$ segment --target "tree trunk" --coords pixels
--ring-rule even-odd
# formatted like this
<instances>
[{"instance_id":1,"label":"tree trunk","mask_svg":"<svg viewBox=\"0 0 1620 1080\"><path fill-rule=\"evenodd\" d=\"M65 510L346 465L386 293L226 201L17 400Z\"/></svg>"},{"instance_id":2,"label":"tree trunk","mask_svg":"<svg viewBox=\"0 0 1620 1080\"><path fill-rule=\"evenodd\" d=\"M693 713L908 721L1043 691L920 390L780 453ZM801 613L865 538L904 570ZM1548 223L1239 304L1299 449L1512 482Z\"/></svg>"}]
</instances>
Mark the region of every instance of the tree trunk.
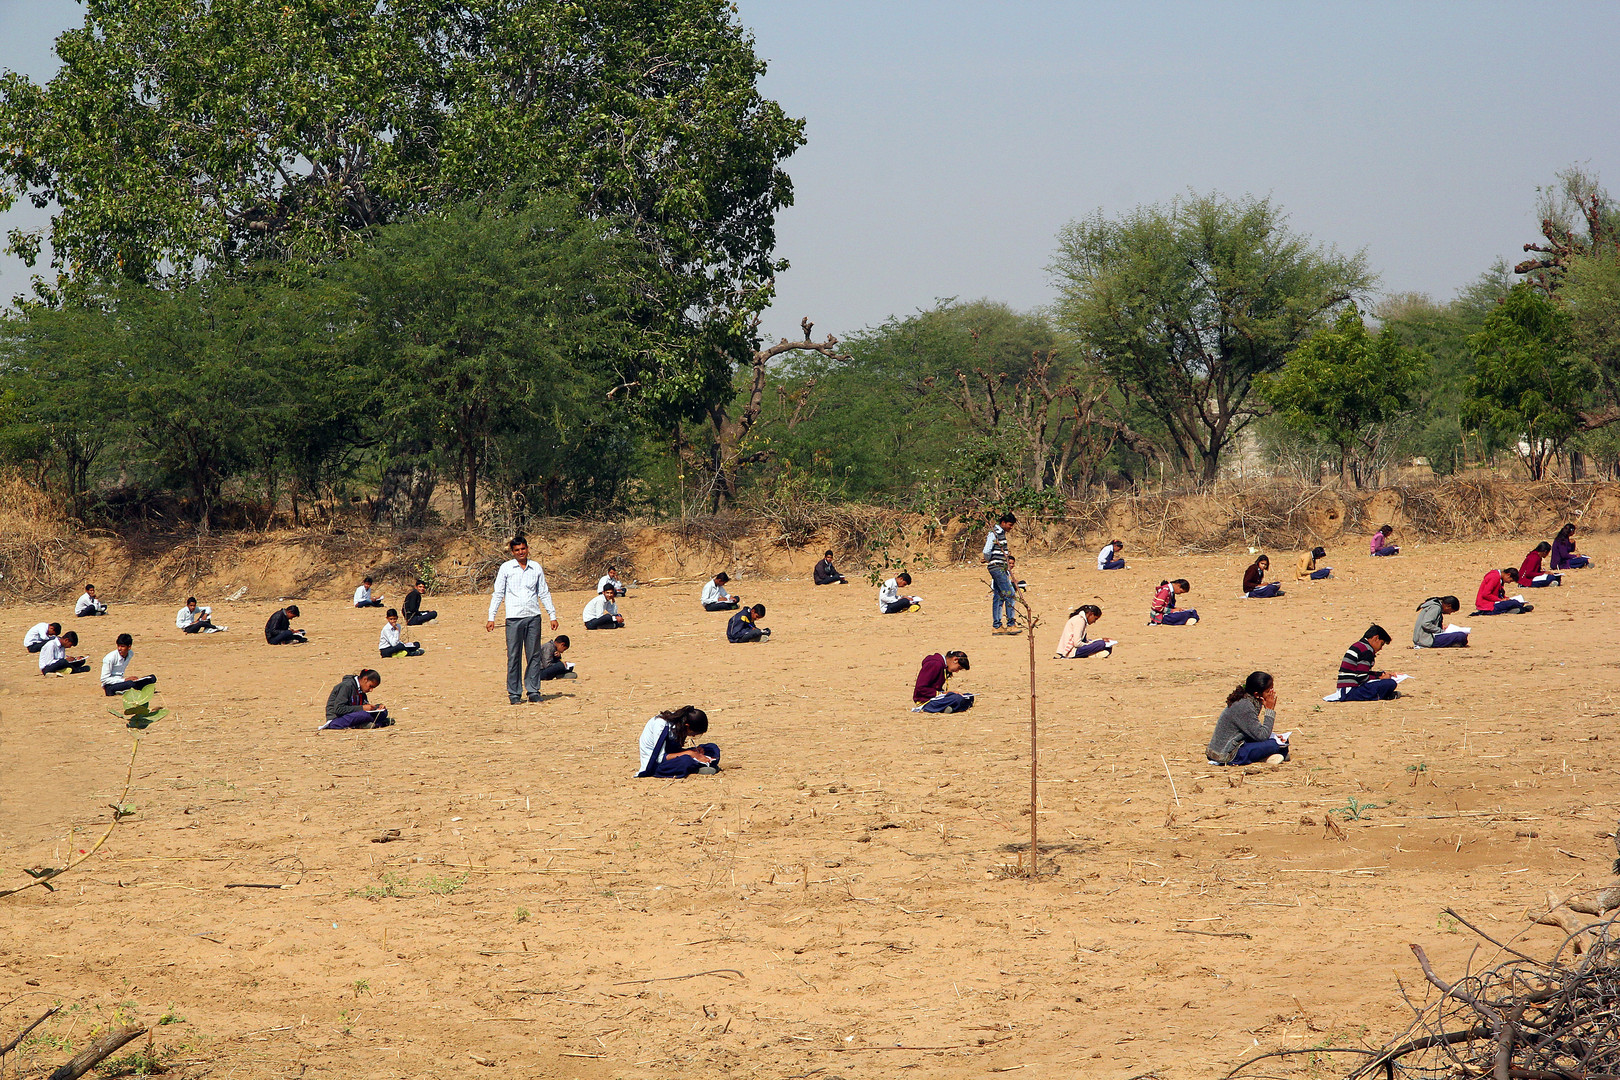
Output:
<instances>
[{"instance_id":1,"label":"tree trunk","mask_svg":"<svg viewBox=\"0 0 1620 1080\"><path fill-rule=\"evenodd\" d=\"M469 451L464 451L460 481L463 510L463 526L469 530L475 529L477 524L477 497L478 467L475 455Z\"/></svg>"}]
</instances>

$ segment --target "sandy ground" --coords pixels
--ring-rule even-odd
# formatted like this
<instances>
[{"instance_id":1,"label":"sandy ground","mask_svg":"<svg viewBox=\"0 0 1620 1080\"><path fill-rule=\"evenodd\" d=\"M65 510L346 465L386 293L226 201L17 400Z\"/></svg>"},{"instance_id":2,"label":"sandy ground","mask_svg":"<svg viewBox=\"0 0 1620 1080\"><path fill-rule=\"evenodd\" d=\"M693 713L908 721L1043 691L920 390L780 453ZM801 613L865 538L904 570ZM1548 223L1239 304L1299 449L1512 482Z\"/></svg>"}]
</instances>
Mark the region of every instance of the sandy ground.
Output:
<instances>
[{"instance_id":1,"label":"sandy ground","mask_svg":"<svg viewBox=\"0 0 1620 1080\"><path fill-rule=\"evenodd\" d=\"M1547 950L1561 935L1523 920L1548 892L1606 883L1615 811L1617 626L1604 585L1620 543L1601 536L1582 543L1601 568L1569 575L1567 588L1535 591L1533 615L1476 620L1472 650L1410 651L1413 608L1436 591L1471 598L1482 570L1517 562L1529 543L1416 547L1393 561L1334 551L1335 577L1263 602L1238 598L1244 555L1134 561L1127 571L1099 574L1088 556L1020 562L1038 616L1043 874L1034 882L1010 874L1028 837L1029 745L1026 638L989 635L986 586L972 567L918 571L922 614L880 617L868 584L816 589L802 578L735 582L737 592L770 606L766 646L726 645L721 616L697 608L698 583L638 590L623 604L628 630L585 633L577 591L556 598L582 675L536 705L507 706L501 634L483 632L486 596L433 597L425 658L377 662L379 614L325 601L303 604L310 646L268 648L259 630L274 604L215 605L230 634L182 637L170 607L114 606L108 619L67 620L97 662L120 630L137 635L133 672L156 671L171 716L142 738L127 817L100 854L56 883L0 901L0 1044L53 1001L67 1005L11 1058L24 1074L59 1062L115 1016L157 1024L156 1048L177 1075L241 1078L512 1075L605 1078L723 1075L790 1077L1211 1077L1260 1049L1376 1043L1408 1022L1395 982L1422 984L1406 943L1423 943L1442 971L1458 971L1480 941L1441 913L1450 905L1487 929ZM10 886L100 834L124 778L132 741L90 675L42 680L18 643L27 626L61 609L4 611L7 704L0 716L0 880ZM1207 766L1202 750L1225 693L1255 667L1276 675L1281 728L1296 731L1292 763L1230 773ZM691 701L709 710L725 773L678 782L633 779L637 734L653 711ZM1401 701L1324 705L1341 652L1373 619L1395 631L1387 666L1414 674ZM908 691L924 653L965 648L980 707L956 718L912 715ZM326 694L340 675L378 665L397 728L316 735ZM1057 663L1051 650L1069 607L1100 602L1113 658ZM1145 626L1150 589L1164 576L1191 577L1202 624L1187 629ZM1322 825L1337 808L1346 840Z\"/></svg>"}]
</instances>

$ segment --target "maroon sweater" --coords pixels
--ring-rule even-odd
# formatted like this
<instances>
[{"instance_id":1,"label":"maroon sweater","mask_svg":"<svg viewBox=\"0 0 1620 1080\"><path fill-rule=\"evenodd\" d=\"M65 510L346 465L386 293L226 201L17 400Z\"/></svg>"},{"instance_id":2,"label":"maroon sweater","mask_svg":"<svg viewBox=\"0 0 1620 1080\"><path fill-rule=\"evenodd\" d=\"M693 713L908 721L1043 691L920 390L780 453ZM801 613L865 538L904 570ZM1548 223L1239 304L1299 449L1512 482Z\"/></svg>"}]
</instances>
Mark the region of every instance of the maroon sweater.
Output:
<instances>
[{"instance_id":1,"label":"maroon sweater","mask_svg":"<svg viewBox=\"0 0 1620 1080\"><path fill-rule=\"evenodd\" d=\"M929 701L943 689L946 683L947 675L945 658L942 654L936 653L924 658L914 687L914 703L923 703Z\"/></svg>"}]
</instances>

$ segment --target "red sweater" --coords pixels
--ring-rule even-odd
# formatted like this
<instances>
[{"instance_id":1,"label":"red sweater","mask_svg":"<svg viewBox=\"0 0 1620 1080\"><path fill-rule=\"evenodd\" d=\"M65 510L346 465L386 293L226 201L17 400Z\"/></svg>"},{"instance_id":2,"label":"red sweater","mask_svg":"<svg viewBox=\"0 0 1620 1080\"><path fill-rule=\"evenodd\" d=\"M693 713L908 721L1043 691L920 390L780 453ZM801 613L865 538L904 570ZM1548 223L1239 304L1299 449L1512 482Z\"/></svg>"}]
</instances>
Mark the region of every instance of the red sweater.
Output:
<instances>
[{"instance_id":1,"label":"red sweater","mask_svg":"<svg viewBox=\"0 0 1620 1080\"><path fill-rule=\"evenodd\" d=\"M1543 573L1543 554L1538 550L1532 550L1527 555L1520 567L1520 583L1527 583Z\"/></svg>"},{"instance_id":2,"label":"red sweater","mask_svg":"<svg viewBox=\"0 0 1620 1080\"><path fill-rule=\"evenodd\" d=\"M1477 610L1488 611L1492 610L1496 602L1505 598L1501 572L1493 569L1484 576L1478 591L1475 604Z\"/></svg>"},{"instance_id":3,"label":"red sweater","mask_svg":"<svg viewBox=\"0 0 1620 1080\"><path fill-rule=\"evenodd\" d=\"M935 653L924 658L914 689L914 703L924 703L930 700L944 688L947 679L946 662L943 654Z\"/></svg>"}]
</instances>

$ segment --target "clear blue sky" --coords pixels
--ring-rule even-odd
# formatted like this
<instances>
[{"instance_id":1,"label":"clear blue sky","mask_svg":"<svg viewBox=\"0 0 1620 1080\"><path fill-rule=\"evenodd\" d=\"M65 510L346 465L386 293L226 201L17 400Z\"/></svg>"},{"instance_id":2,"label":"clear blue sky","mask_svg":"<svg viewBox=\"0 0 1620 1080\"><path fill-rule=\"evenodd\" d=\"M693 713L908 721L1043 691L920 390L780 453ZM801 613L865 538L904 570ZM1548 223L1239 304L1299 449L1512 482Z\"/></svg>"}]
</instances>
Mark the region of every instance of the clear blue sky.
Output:
<instances>
[{"instance_id":1,"label":"clear blue sky","mask_svg":"<svg viewBox=\"0 0 1620 1080\"><path fill-rule=\"evenodd\" d=\"M1620 5L1613 3L1174 3L899 2L892 0L739 0L740 14L770 65L764 91L807 122L808 144L786 164L796 184L796 205L779 217L779 254L792 261L764 327L769 336L796 335L801 314L840 334L927 306L940 297L991 297L1026 309L1052 300L1046 268L1061 224L1099 211L1111 215L1188 191L1270 195L1289 212L1294 228L1347 251L1365 249L1386 291L1421 291L1445 299L1500 257L1514 260L1536 232L1535 191L1566 164L1583 163L1620 188ZM0 65L44 78L55 68L50 41L83 10L70 0L0 0ZM0 267L0 298L22 289L27 277L15 263ZM31 211L14 210L0 225L32 224Z\"/></svg>"}]
</instances>

